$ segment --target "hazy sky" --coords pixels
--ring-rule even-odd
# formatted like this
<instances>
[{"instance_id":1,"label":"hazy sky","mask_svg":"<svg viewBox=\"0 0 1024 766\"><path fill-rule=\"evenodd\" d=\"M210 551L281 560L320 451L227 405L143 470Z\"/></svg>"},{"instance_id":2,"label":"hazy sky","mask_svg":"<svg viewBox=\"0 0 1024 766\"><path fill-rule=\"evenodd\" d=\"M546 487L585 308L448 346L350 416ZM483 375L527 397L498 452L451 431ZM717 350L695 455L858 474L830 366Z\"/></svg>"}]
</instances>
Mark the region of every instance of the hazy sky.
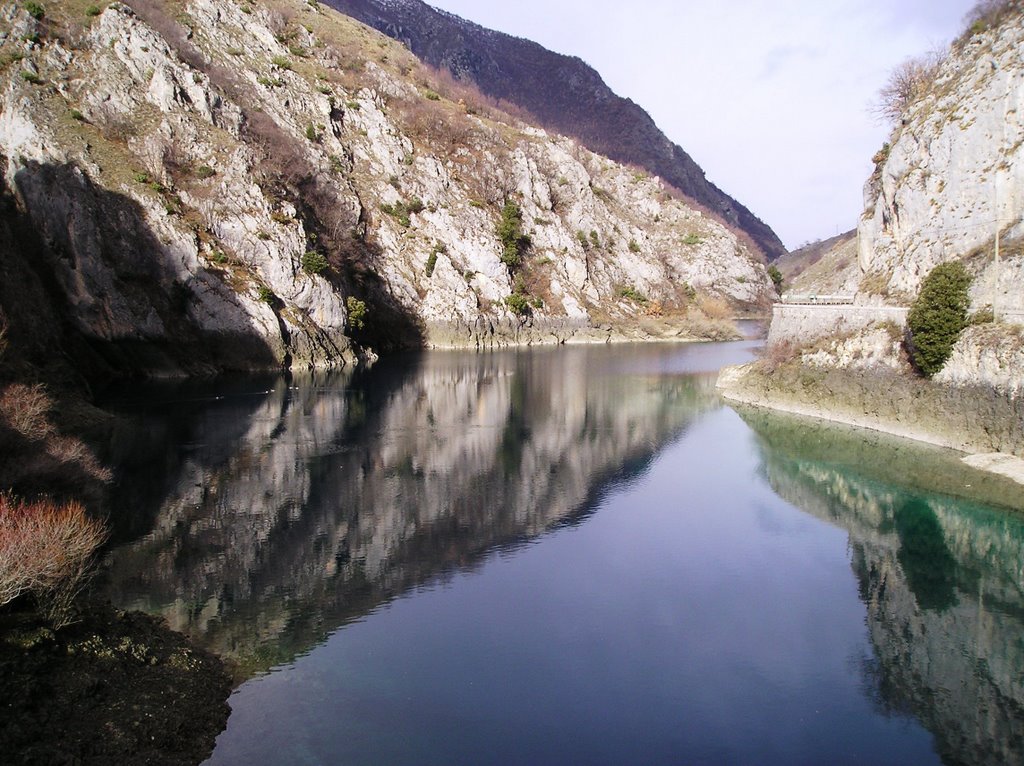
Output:
<instances>
[{"instance_id":1,"label":"hazy sky","mask_svg":"<svg viewBox=\"0 0 1024 766\"><path fill-rule=\"evenodd\" d=\"M855 227L862 205L862 187L872 170L871 157L885 141L889 127L877 124L867 107L893 67L906 58L946 44L960 32L962 19L977 0L683 0L521 0L501 3L476 0L426 0L433 5L483 25L535 41L557 52L578 56L598 70L613 91L642 105L671 139L682 146L705 169L708 178L767 222L790 248Z\"/></svg>"}]
</instances>

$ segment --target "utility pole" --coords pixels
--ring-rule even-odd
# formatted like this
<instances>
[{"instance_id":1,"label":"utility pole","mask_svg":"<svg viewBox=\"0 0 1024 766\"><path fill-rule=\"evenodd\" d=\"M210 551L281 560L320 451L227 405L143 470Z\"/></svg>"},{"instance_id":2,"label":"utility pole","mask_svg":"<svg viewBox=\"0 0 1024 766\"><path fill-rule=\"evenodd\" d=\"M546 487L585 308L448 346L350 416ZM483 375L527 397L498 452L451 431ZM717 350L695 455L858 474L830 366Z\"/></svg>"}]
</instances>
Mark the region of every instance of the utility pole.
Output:
<instances>
[{"instance_id":1,"label":"utility pole","mask_svg":"<svg viewBox=\"0 0 1024 766\"><path fill-rule=\"evenodd\" d=\"M1002 135L993 175L994 181L994 200L995 224L994 247L992 304L993 320L999 321L999 309L998 305L1000 273L1001 272L1000 245L1001 214L999 195L999 174L1000 164L1006 161L1004 154L1006 143L1006 124L1008 109L1009 90L1011 86L1007 85L1007 93L1003 100Z\"/></svg>"}]
</instances>

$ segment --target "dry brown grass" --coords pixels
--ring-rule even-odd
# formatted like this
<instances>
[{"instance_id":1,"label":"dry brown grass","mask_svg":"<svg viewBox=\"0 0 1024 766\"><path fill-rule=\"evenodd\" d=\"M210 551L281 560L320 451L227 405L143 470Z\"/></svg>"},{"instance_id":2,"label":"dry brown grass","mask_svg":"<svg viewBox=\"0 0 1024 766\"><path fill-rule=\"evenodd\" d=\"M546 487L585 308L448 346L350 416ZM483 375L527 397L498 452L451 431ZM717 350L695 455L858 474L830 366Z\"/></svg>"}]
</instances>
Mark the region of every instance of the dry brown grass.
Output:
<instances>
[{"instance_id":1,"label":"dry brown grass","mask_svg":"<svg viewBox=\"0 0 1024 766\"><path fill-rule=\"evenodd\" d=\"M0 491L13 489L24 495L57 493L67 497L92 495L98 492L98 487L111 479L111 474L82 441L74 437L59 434L51 416L54 409L54 402L41 384L11 383L0 389Z\"/></svg>"},{"instance_id":2,"label":"dry brown grass","mask_svg":"<svg viewBox=\"0 0 1024 766\"><path fill-rule=\"evenodd\" d=\"M790 340L783 340L764 347L758 363L762 370L769 373L774 372L784 365L793 361L799 356L801 349L797 344Z\"/></svg>"},{"instance_id":3,"label":"dry brown grass","mask_svg":"<svg viewBox=\"0 0 1024 766\"><path fill-rule=\"evenodd\" d=\"M703 314L710 319L730 319L734 312L729 303L722 299L709 296L703 296L698 299L698 307Z\"/></svg>"},{"instance_id":4,"label":"dry brown grass","mask_svg":"<svg viewBox=\"0 0 1024 766\"><path fill-rule=\"evenodd\" d=\"M30 385L19 383L9 385L0 392L0 422L15 433L31 441L37 441L53 434L54 429L48 418L53 403L46 394L44 386L40 384Z\"/></svg>"},{"instance_id":5,"label":"dry brown grass","mask_svg":"<svg viewBox=\"0 0 1024 766\"><path fill-rule=\"evenodd\" d=\"M7 604L25 594L34 596L39 606L58 627L70 620L70 605L86 582L93 554L106 538L103 525L87 516L83 506L77 502L59 504L47 499L24 503L4 494L0 496L0 605Z\"/></svg>"}]
</instances>

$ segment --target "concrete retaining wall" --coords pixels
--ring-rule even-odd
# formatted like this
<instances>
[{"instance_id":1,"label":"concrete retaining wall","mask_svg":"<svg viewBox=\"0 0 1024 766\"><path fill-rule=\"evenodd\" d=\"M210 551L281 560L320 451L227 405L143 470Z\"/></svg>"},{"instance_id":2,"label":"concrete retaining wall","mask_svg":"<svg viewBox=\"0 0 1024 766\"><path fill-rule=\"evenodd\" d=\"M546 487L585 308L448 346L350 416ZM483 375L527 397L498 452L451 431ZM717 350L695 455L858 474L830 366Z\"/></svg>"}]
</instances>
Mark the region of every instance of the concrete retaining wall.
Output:
<instances>
[{"instance_id":1,"label":"concrete retaining wall","mask_svg":"<svg viewBox=\"0 0 1024 766\"><path fill-rule=\"evenodd\" d=\"M803 345L829 335L846 333L862 329L875 322L890 321L904 327L909 309L904 307L884 307L835 305L775 304L767 341L769 345L786 341L793 341Z\"/></svg>"}]
</instances>

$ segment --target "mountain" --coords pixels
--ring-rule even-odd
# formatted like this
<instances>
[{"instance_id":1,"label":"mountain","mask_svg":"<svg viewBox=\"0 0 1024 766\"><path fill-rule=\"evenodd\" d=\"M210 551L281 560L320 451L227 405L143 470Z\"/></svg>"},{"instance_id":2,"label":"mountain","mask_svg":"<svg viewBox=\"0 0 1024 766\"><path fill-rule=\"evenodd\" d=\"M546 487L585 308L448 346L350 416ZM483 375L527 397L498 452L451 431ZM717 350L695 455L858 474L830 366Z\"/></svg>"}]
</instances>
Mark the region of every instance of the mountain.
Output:
<instances>
[{"instance_id":1,"label":"mountain","mask_svg":"<svg viewBox=\"0 0 1024 766\"><path fill-rule=\"evenodd\" d=\"M324 0L328 4L403 43L430 66L450 71L457 79L474 82L485 94L525 109L546 128L576 138L592 151L623 163L639 166L664 179L684 194L749 235L771 260L787 252L777 235L752 212L706 179L704 172L684 150L666 137L642 107L613 93L594 69L578 58L554 53L536 43L487 29L416 0Z\"/></svg>"},{"instance_id":2,"label":"mountain","mask_svg":"<svg viewBox=\"0 0 1024 766\"><path fill-rule=\"evenodd\" d=\"M784 276L784 292L801 295L852 295L861 277L857 257L857 237L855 229L833 237L808 244L777 259L775 264Z\"/></svg>"},{"instance_id":3,"label":"mountain","mask_svg":"<svg viewBox=\"0 0 1024 766\"><path fill-rule=\"evenodd\" d=\"M6 361L43 367L64 359L85 376L211 372L216 370L340 366L391 348L472 347L663 337L686 339L721 337L732 314L767 304L772 286L756 249L662 182L489 106L479 93L437 77L400 44L323 5L291 0L256 5L242 0L129 0L87 13L62 3L31 10L10 6L0 46L0 327L8 325Z\"/></svg>"}]
</instances>

